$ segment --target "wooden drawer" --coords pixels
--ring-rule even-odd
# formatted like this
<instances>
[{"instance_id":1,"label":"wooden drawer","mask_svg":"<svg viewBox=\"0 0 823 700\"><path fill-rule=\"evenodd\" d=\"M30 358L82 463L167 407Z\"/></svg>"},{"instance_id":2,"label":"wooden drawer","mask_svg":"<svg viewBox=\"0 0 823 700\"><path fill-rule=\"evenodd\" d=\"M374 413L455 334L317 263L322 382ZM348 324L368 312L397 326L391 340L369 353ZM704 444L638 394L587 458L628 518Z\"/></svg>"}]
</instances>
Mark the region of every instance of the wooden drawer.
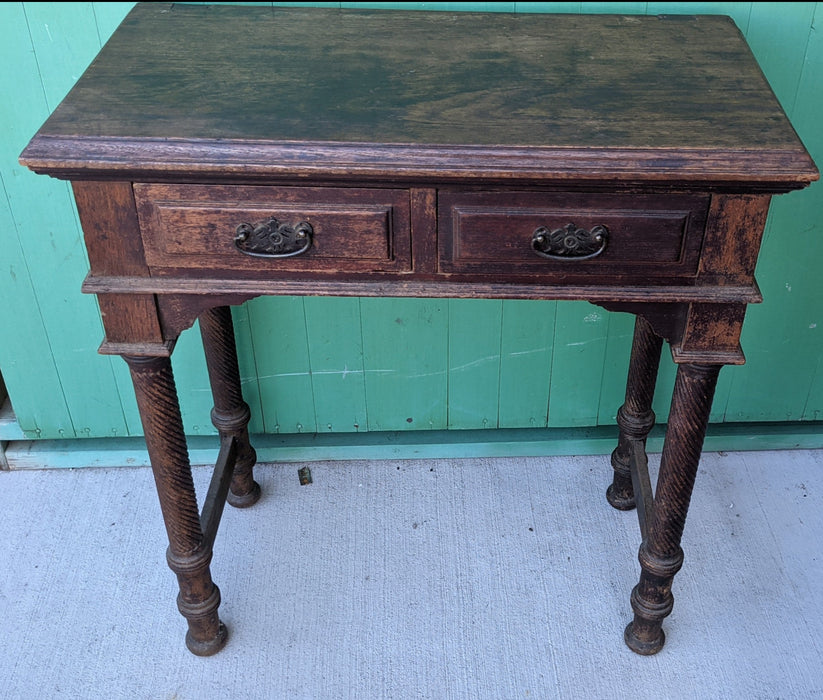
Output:
<instances>
[{"instance_id":1,"label":"wooden drawer","mask_svg":"<svg viewBox=\"0 0 823 700\"><path fill-rule=\"evenodd\" d=\"M469 192L441 191L438 202L439 239L439 265L442 272L489 276L546 276L550 278L591 280L600 275L636 277L645 283L654 278L690 277L696 274L710 198L704 195L642 195L484 191Z\"/></svg>"},{"instance_id":2,"label":"wooden drawer","mask_svg":"<svg viewBox=\"0 0 823 700\"><path fill-rule=\"evenodd\" d=\"M152 271L162 275L177 269L241 273L246 277L267 276L282 272L358 272L407 271L411 269L409 191L397 189L359 189L353 188L135 184L134 189L147 263Z\"/></svg>"}]
</instances>

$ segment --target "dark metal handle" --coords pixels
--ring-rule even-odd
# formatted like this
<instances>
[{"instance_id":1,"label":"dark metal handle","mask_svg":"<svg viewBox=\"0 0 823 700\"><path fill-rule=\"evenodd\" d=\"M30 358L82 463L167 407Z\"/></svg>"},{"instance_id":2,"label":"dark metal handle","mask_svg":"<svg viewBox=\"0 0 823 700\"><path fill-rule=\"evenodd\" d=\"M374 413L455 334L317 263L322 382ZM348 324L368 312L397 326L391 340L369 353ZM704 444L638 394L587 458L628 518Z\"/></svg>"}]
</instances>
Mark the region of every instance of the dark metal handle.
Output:
<instances>
[{"instance_id":1,"label":"dark metal handle","mask_svg":"<svg viewBox=\"0 0 823 700\"><path fill-rule=\"evenodd\" d=\"M565 261L590 259L599 255L606 249L609 233L607 228L602 225L596 225L590 230L579 228L574 223L569 223L565 227L551 230L543 226L539 227L534 231L531 242L532 248L537 255L548 259Z\"/></svg>"},{"instance_id":2,"label":"dark metal handle","mask_svg":"<svg viewBox=\"0 0 823 700\"><path fill-rule=\"evenodd\" d=\"M257 257L276 258L293 257L307 252L312 244L313 230L311 225L307 222L300 222L294 225L281 222L277 218L272 217L252 224L242 223L237 226L234 241L235 247L244 254Z\"/></svg>"}]
</instances>

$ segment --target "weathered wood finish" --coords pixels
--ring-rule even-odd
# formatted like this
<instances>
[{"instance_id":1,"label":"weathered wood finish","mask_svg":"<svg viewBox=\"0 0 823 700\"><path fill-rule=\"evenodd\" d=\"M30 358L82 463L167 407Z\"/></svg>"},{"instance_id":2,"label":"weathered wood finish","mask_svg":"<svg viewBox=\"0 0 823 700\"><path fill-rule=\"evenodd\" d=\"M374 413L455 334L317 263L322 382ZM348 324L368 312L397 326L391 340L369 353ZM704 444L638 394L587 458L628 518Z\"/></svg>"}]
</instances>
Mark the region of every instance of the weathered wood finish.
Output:
<instances>
[{"instance_id":1,"label":"weathered wood finish","mask_svg":"<svg viewBox=\"0 0 823 700\"><path fill-rule=\"evenodd\" d=\"M525 178L622 181L642 180L750 183L791 188L808 180L810 163L732 20L722 17L650 17L399 12L278 8L203 7L147 3L135 9L97 57L71 100L59 106L25 157L27 165L53 173L150 172L155 180L161 173L268 178L300 172L351 179L361 173L384 181L387 169L399 177L428 177L433 166L440 177L479 180Z\"/></svg>"},{"instance_id":2,"label":"weathered wood finish","mask_svg":"<svg viewBox=\"0 0 823 700\"><path fill-rule=\"evenodd\" d=\"M250 410L242 396L233 325L229 306L211 308L200 316L199 322L214 401L212 420L222 439L233 438L237 446L237 454L228 502L235 507L247 507L252 505L260 498L260 487L253 479L253 467L256 461L256 453L250 444L247 427L250 419Z\"/></svg>"},{"instance_id":3,"label":"weathered wood finish","mask_svg":"<svg viewBox=\"0 0 823 700\"><path fill-rule=\"evenodd\" d=\"M436 168L438 181L501 185L517 181L539 183L546 187L601 188L613 191L657 183L664 188L781 193L804 187L815 176L804 151L731 149L717 153L689 147L617 149L610 151L537 145L529 148L518 146L459 147L446 145L435 147L396 145L307 143L303 144L213 140L128 139L110 137L88 140L42 134L25 149L20 162L34 171L64 179L86 178L91 173L102 179L121 179L125 174L136 181L173 182L181 181L218 182L226 175L241 183L269 183L279 180L292 183L296 172L327 182L345 182L354 178L363 184L385 182L389 172L394 183L424 183Z\"/></svg>"},{"instance_id":4,"label":"weathered wood finish","mask_svg":"<svg viewBox=\"0 0 823 700\"><path fill-rule=\"evenodd\" d=\"M661 356L663 339L655 333L650 323L641 315L636 320L628 375L625 402L617 414L617 422L620 429L617 446L611 456L611 463L614 470L613 482L607 490L607 499L616 509L627 510L635 508L635 501L630 464L637 442L645 446L645 441L655 422L652 404Z\"/></svg>"},{"instance_id":5,"label":"weathered wood finish","mask_svg":"<svg viewBox=\"0 0 823 700\"><path fill-rule=\"evenodd\" d=\"M662 629L662 620L671 613L674 600L671 590L673 578L683 564L683 552L680 545L697 470L720 365L700 365L680 364L678 368L669 421L654 498L654 505L647 527L648 534L640 545L639 558L642 570L639 584L632 590L631 601L635 620L626 628L625 639L628 646L637 653L646 655L656 653L664 646L665 635Z\"/></svg>"},{"instance_id":6,"label":"weathered wood finish","mask_svg":"<svg viewBox=\"0 0 823 700\"><path fill-rule=\"evenodd\" d=\"M625 640L639 654L655 653L663 645L662 621L672 609L671 580L683 562L680 542L720 365L743 362L739 341L747 304L762 300L753 275L770 196L806 186L819 176L735 27L727 18L422 13L145 4L138 5L20 158L36 172L73 180L92 267L83 289L99 297L108 337L102 351L124 354L130 366L169 538L169 563L179 578L181 611L190 624L187 642L194 654L215 653L227 637L217 615L220 596L207 568L224 495L237 506L251 505L260 495L252 474L255 456L248 438L249 410L242 395L229 306L259 295L380 296L584 300L638 316L609 497L613 506L627 509L640 497L642 576L630 599L635 615ZM199 317L214 401L213 419L223 445L206 512L199 519L169 357L179 334ZM314 247L291 259L250 258L233 247L237 226L260 218L311 223ZM679 364L660 474L653 496L645 467L644 441L655 419L651 408L663 339ZM609 247L592 259L546 260L531 250L534 228L608 228Z\"/></svg>"},{"instance_id":7,"label":"weathered wood finish","mask_svg":"<svg viewBox=\"0 0 823 700\"><path fill-rule=\"evenodd\" d=\"M107 276L123 275L135 278L150 276L142 245L132 189L129 182L112 182L79 181L72 183L74 195L85 238L92 274ZM154 295L150 294L115 293L97 296L106 335L103 346L111 345L118 351L127 353L136 349L128 346L144 343L159 347L163 342L162 332L158 322Z\"/></svg>"},{"instance_id":8,"label":"weathered wood finish","mask_svg":"<svg viewBox=\"0 0 823 700\"><path fill-rule=\"evenodd\" d=\"M713 195L703 253L698 274L701 284L733 285L749 283L753 279L763 232L766 222L771 197L762 195Z\"/></svg>"},{"instance_id":9,"label":"weathered wood finish","mask_svg":"<svg viewBox=\"0 0 823 700\"><path fill-rule=\"evenodd\" d=\"M156 275L184 276L200 269L267 278L282 272L300 273L345 270L353 272L406 271L411 270L409 192L404 190L298 187L243 187L154 185L138 183L134 186L149 271ZM292 224L307 222L313 227L312 246L304 253L296 257L274 258L249 257L235 247L236 228L242 223L252 223L270 217Z\"/></svg>"},{"instance_id":10,"label":"weathered wood finish","mask_svg":"<svg viewBox=\"0 0 823 700\"><path fill-rule=\"evenodd\" d=\"M143 357L123 356L129 365L146 437L146 441L169 542L167 557L169 567L176 573L180 589L178 608L190 626L185 640L188 648L197 655L212 655L223 647L227 638L227 631L217 615L221 593L212 580L209 567L212 556L211 544L206 540L202 529L170 360L166 357Z\"/></svg>"},{"instance_id":11,"label":"weathered wood finish","mask_svg":"<svg viewBox=\"0 0 823 700\"><path fill-rule=\"evenodd\" d=\"M532 283L521 281L453 281L452 276L444 275L431 279L426 276L350 275L343 286L340 279L315 275L290 275L283 273L276 279L255 279L251 280L206 276L193 279L155 277L147 280L125 277L104 277L88 276L82 286L83 292L98 294L128 293L132 294L153 293L159 295L202 295L219 294L251 297L263 295L312 295L402 297L431 297L570 300L585 299L604 306L610 302L628 312L631 304L681 304L692 300L711 303L759 303L763 299L758 289L752 286L695 287L684 285L658 286L603 284L541 284L539 275Z\"/></svg>"},{"instance_id":12,"label":"weathered wood finish","mask_svg":"<svg viewBox=\"0 0 823 700\"><path fill-rule=\"evenodd\" d=\"M684 322L683 331L677 343L671 347L676 363L689 362L712 361L719 364L741 364L745 361L739 342L746 309L744 304L725 304L719 303L709 304L696 302L689 305Z\"/></svg>"},{"instance_id":13,"label":"weathered wood finish","mask_svg":"<svg viewBox=\"0 0 823 700\"><path fill-rule=\"evenodd\" d=\"M687 283L696 274L710 197L694 195L625 195L562 193L553 194L511 191L456 192L445 189L439 196L439 223L440 269L445 272L490 279L504 277L510 281L535 275L542 282L585 283L599 277L622 278L622 285L649 284L658 281L673 282L677 277ZM608 229L608 242L602 254L588 260L567 259L558 261L538 257L529 243L536 228L559 229L570 223L588 230L599 224Z\"/></svg>"}]
</instances>

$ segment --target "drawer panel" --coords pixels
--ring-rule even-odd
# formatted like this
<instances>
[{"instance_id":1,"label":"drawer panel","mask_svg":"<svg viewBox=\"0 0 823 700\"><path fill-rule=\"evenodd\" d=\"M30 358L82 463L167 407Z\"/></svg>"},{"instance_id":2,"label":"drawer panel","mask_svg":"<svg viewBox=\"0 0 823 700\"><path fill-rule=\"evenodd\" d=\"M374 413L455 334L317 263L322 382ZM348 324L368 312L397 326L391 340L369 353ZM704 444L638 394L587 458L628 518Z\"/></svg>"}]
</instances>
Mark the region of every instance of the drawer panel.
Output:
<instances>
[{"instance_id":1,"label":"drawer panel","mask_svg":"<svg viewBox=\"0 0 823 700\"><path fill-rule=\"evenodd\" d=\"M269 274L279 272L360 272L407 271L411 269L409 195L407 190L318 187L289 187L137 184L134 189L147 263L157 273L175 269L241 272Z\"/></svg>"},{"instance_id":2,"label":"drawer panel","mask_svg":"<svg viewBox=\"0 0 823 700\"><path fill-rule=\"evenodd\" d=\"M438 206L440 270L444 272L478 275L530 275L589 278L599 275L634 275L647 281L649 277L686 277L696 275L710 197L698 195L643 195L513 192L444 192L440 193ZM539 230L544 242L532 243ZM550 237L554 245L546 243Z\"/></svg>"}]
</instances>

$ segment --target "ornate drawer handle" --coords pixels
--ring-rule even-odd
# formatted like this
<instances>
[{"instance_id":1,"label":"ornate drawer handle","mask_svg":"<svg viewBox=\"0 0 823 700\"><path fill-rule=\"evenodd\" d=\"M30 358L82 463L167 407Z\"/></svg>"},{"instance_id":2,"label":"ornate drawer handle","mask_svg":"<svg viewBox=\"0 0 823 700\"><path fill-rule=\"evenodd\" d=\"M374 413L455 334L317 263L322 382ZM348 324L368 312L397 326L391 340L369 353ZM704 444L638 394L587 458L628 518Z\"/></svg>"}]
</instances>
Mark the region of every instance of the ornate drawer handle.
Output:
<instances>
[{"instance_id":1,"label":"ornate drawer handle","mask_svg":"<svg viewBox=\"0 0 823 700\"><path fill-rule=\"evenodd\" d=\"M606 248L608 241L608 229L602 225L596 225L589 231L577 227L574 223L569 223L564 227L550 231L544 226L538 227L533 234L531 245L536 254L547 259L558 260L582 260L594 258L602 253Z\"/></svg>"},{"instance_id":2,"label":"ornate drawer handle","mask_svg":"<svg viewBox=\"0 0 823 700\"><path fill-rule=\"evenodd\" d=\"M300 222L294 225L280 222L277 218L272 217L252 224L242 223L237 226L234 241L235 247L244 254L257 257L278 258L284 258L300 255L308 251L312 244L313 230L311 225L307 222Z\"/></svg>"}]
</instances>

